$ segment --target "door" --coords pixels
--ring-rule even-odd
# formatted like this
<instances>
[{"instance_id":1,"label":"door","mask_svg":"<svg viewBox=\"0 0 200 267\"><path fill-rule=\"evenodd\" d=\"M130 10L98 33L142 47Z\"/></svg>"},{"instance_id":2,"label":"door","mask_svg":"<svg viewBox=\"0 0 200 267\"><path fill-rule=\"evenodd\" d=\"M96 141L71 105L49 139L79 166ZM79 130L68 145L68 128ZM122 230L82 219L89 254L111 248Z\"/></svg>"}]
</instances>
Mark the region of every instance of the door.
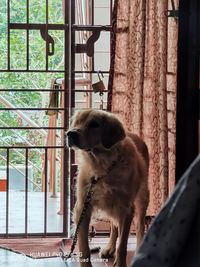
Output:
<instances>
[{"instance_id":1,"label":"door","mask_svg":"<svg viewBox=\"0 0 200 267\"><path fill-rule=\"evenodd\" d=\"M0 53L1 57L0 68L0 151L0 233L1 237L19 236L49 236L68 235L69 219L69 168L65 167L68 163L68 152L65 142L64 134L68 127L69 115L69 54L69 0L64 6L62 0L47 1L33 0L2 0L0 10L1 14L0 25ZM57 79L64 79L63 87L57 83Z\"/></svg>"}]
</instances>

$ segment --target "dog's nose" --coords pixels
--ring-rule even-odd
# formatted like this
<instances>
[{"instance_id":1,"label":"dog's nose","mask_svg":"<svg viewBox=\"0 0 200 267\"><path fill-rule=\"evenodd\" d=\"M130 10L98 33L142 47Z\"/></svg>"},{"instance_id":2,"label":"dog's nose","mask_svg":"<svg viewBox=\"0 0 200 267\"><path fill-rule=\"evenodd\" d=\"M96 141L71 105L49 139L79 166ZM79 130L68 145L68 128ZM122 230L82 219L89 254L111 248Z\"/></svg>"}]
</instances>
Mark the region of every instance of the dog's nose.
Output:
<instances>
[{"instance_id":1,"label":"dog's nose","mask_svg":"<svg viewBox=\"0 0 200 267\"><path fill-rule=\"evenodd\" d=\"M78 145L79 141L79 132L75 130L70 130L72 131L68 131L67 134L69 146Z\"/></svg>"},{"instance_id":2,"label":"dog's nose","mask_svg":"<svg viewBox=\"0 0 200 267\"><path fill-rule=\"evenodd\" d=\"M68 138L74 139L78 138L79 134L77 131L73 130L69 131L67 133Z\"/></svg>"}]
</instances>

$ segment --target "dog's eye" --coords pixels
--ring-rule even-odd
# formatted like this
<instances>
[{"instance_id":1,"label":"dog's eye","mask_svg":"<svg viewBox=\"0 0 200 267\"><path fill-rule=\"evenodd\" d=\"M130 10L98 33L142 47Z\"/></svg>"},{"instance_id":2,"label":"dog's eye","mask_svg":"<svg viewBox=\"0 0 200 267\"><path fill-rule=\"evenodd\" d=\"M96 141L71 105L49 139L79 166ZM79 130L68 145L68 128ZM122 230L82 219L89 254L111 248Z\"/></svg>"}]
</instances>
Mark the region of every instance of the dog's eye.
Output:
<instances>
[{"instance_id":1,"label":"dog's eye","mask_svg":"<svg viewBox=\"0 0 200 267\"><path fill-rule=\"evenodd\" d=\"M97 128L101 125L96 121L91 121L88 126L90 128Z\"/></svg>"}]
</instances>

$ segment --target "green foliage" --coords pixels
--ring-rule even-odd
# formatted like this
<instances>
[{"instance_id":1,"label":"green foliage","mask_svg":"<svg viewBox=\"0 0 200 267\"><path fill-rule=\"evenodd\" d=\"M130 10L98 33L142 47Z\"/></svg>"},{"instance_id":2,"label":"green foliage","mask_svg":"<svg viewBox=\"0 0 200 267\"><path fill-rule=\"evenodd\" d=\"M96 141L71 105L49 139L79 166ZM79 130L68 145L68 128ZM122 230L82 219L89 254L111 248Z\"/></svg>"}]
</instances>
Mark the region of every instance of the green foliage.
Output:
<instances>
[{"instance_id":1,"label":"green foliage","mask_svg":"<svg viewBox=\"0 0 200 267\"><path fill-rule=\"evenodd\" d=\"M0 91L3 89L38 89L36 92L15 92L11 90L8 92L0 92L0 96L7 100L13 105L19 107L35 107L33 108L47 107L49 103L49 93L40 92L39 89L50 88L51 78L62 78L63 74L56 73L24 72L16 72L0 72ZM45 70L46 66L46 43L42 38L39 30L10 30L10 64L11 70L26 70L28 68L35 71ZM39 23L46 24L46 1L42 0L29 0L29 18L27 18L26 0L10 0L10 23ZM19 130L5 129L0 131L0 146L25 146L31 144L37 146L46 144L46 139L44 135L35 130ZM8 68L8 31L7 8L7 0L1 0L0 11L0 65L0 70L4 70ZM64 66L64 31L48 31L49 35L54 39L55 45L55 54L48 58L49 70L63 70ZM15 111L0 110L0 124L4 127L10 127L29 126L27 122L23 119ZM59 24L63 23L62 0L49 0L48 15L49 13L48 22ZM34 182L41 184L41 172L42 168L41 151L34 149L29 152L29 159L35 167L33 172ZM48 126L48 118L44 111L21 111L31 120L41 126ZM25 164L24 153L22 149L17 152L11 151L10 158L13 165ZM0 165L5 165L6 154L6 150L0 149ZM4 104L0 102L0 108L5 108Z\"/></svg>"}]
</instances>

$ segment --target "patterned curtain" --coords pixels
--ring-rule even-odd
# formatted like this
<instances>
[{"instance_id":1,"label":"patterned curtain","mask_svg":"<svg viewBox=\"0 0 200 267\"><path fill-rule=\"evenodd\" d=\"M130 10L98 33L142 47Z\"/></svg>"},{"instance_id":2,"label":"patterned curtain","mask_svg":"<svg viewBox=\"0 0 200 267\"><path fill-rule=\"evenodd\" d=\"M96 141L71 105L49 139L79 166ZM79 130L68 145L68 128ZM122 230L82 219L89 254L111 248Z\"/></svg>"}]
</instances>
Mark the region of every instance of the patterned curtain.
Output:
<instances>
[{"instance_id":1,"label":"patterned curtain","mask_svg":"<svg viewBox=\"0 0 200 267\"><path fill-rule=\"evenodd\" d=\"M151 158L149 179L150 197L149 215L156 215L174 187L175 181L175 138L176 116L176 79L177 57L177 21L173 18L167 18L166 14L168 9L172 9L171 5L171 1L165 0L160 1L154 0L115 0L113 25L114 29L113 34L111 67L110 71L108 104L111 111L119 115L129 131L136 133L144 139L148 146ZM176 9L178 7L178 0L175 0Z\"/></svg>"}]
</instances>

